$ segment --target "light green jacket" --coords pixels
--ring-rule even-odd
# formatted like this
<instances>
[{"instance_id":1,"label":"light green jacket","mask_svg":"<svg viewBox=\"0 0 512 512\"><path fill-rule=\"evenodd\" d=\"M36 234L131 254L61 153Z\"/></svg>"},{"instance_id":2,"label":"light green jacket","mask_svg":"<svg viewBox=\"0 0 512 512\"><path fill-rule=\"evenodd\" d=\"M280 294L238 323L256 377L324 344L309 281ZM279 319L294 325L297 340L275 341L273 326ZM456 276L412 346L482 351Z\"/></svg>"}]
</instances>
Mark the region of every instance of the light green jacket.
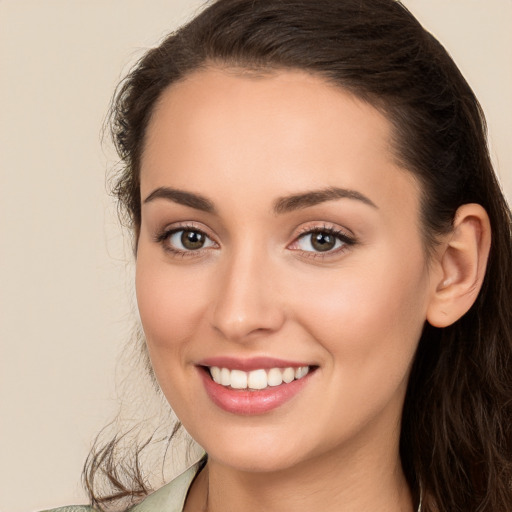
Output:
<instances>
[{"instance_id":1,"label":"light green jacket","mask_svg":"<svg viewBox=\"0 0 512 512\"><path fill-rule=\"evenodd\" d=\"M145 498L142 502L130 509L129 512L183 512L184 505L188 490L198 470L201 466L201 461L191 467L173 480ZM79 506L65 506L44 512L95 512L92 507L83 505Z\"/></svg>"}]
</instances>

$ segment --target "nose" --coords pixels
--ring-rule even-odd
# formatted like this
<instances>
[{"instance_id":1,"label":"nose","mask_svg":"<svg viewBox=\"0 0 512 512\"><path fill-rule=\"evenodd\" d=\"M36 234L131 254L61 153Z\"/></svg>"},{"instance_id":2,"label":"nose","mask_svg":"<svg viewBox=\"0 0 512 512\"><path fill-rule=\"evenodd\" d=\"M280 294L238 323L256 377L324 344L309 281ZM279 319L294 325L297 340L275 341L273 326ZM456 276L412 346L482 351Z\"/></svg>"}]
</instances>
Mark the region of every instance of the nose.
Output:
<instances>
[{"instance_id":1,"label":"nose","mask_svg":"<svg viewBox=\"0 0 512 512\"><path fill-rule=\"evenodd\" d=\"M212 327L226 339L239 342L248 341L256 336L268 334L278 331L282 326L285 320L285 313L280 295L274 277L276 272L268 258L255 251L247 250L242 254L237 254L224 263L223 268L219 270L216 292L216 296L213 302Z\"/></svg>"}]
</instances>

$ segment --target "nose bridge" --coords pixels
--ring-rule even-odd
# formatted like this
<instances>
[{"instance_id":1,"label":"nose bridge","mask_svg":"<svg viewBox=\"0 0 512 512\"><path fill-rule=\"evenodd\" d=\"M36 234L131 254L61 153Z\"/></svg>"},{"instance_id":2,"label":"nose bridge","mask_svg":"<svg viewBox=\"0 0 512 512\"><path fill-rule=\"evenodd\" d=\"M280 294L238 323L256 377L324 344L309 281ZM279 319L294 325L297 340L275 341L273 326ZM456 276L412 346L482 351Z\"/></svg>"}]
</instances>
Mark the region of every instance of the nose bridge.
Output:
<instances>
[{"instance_id":1,"label":"nose bridge","mask_svg":"<svg viewBox=\"0 0 512 512\"><path fill-rule=\"evenodd\" d=\"M248 242L232 249L219 271L217 288L213 306L213 325L216 330L220 331L225 338L240 341L255 333L271 332L279 329L284 319L284 314L278 302L275 286L271 281L274 273L272 268L273 264L267 250L260 245Z\"/></svg>"}]
</instances>

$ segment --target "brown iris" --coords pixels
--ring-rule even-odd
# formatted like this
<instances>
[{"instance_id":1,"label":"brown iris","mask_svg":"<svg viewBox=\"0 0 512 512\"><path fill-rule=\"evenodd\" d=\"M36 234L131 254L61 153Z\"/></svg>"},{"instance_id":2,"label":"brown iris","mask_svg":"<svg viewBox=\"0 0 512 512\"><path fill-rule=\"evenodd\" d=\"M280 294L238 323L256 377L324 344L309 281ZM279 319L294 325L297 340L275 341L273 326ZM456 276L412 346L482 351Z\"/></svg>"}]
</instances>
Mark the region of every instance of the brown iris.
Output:
<instances>
[{"instance_id":1,"label":"brown iris","mask_svg":"<svg viewBox=\"0 0 512 512\"><path fill-rule=\"evenodd\" d=\"M336 237L330 233L324 232L316 232L311 234L311 244L313 248L317 251L322 252L328 251L334 248L336 243Z\"/></svg>"},{"instance_id":2,"label":"brown iris","mask_svg":"<svg viewBox=\"0 0 512 512\"><path fill-rule=\"evenodd\" d=\"M206 236L202 233L197 231L187 230L183 230L181 237L181 242L184 248L188 250L196 250L202 248L205 242Z\"/></svg>"}]
</instances>

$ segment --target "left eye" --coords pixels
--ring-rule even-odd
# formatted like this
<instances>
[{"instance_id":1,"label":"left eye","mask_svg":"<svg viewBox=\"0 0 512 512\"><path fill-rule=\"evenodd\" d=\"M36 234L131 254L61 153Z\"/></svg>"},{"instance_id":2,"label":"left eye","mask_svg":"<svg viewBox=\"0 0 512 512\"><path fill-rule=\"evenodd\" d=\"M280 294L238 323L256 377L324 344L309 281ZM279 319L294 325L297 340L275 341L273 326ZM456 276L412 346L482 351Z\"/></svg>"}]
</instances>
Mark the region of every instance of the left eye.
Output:
<instances>
[{"instance_id":1,"label":"left eye","mask_svg":"<svg viewBox=\"0 0 512 512\"><path fill-rule=\"evenodd\" d=\"M168 240L169 245L180 251L193 251L214 246L215 244L206 234L199 230L187 229L182 229L175 231L169 235Z\"/></svg>"},{"instance_id":2,"label":"left eye","mask_svg":"<svg viewBox=\"0 0 512 512\"><path fill-rule=\"evenodd\" d=\"M342 240L341 236L328 231L313 231L300 236L297 240L296 244L298 249L308 252L325 252L337 249L343 246L346 242Z\"/></svg>"}]
</instances>

